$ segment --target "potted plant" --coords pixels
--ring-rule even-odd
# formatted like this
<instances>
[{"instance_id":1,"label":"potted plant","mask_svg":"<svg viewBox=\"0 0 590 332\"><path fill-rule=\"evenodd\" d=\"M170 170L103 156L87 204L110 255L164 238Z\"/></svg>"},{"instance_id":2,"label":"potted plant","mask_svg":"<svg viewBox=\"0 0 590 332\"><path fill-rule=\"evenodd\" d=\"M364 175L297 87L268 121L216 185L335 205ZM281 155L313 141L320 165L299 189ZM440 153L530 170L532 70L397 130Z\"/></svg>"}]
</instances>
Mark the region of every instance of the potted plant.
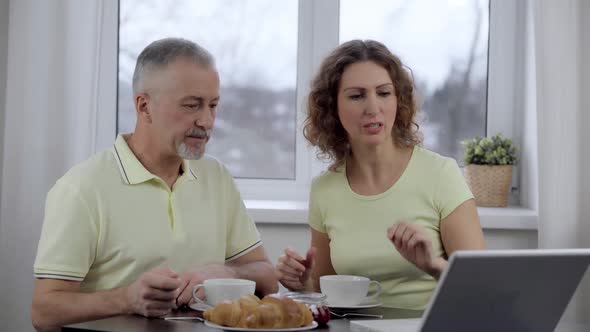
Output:
<instances>
[{"instance_id":1,"label":"potted plant","mask_svg":"<svg viewBox=\"0 0 590 332\"><path fill-rule=\"evenodd\" d=\"M464 175L478 206L493 207L503 207L507 206L509 192L512 179L512 169L517 160L516 155L516 149L511 140L502 136L500 133L492 137L483 138L479 137L462 142L465 150L464 159L465 164L464 171Z\"/></svg>"}]
</instances>

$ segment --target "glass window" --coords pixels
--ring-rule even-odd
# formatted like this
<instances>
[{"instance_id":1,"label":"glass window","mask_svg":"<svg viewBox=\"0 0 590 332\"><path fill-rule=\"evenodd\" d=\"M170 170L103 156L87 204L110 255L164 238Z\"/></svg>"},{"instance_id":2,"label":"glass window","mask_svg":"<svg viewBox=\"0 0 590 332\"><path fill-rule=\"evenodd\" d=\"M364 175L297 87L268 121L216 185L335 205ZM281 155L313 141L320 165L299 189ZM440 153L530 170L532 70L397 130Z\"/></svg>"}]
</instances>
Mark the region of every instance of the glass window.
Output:
<instances>
[{"instance_id":1,"label":"glass window","mask_svg":"<svg viewBox=\"0 0 590 332\"><path fill-rule=\"evenodd\" d=\"M298 27L298 1L294 0L220 0L216 1L200 0L171 1L120 0L119 53L119 74L117 132L132 132L135 125L131 85L136 58L143 48L154 40L171 36L187 38L194 41L208 49L216 59L221 81L221 98L212 138L208 145L207 153L217 158L226 165L234 176L242 178L291 179L295 178L297 49Z\"/></svg>"},{"instance_id":2,"label":"glass window","mask_svg":"<svg viewBox=\"0 0 590 332\"><path fill-rule=\"evenodd\" d=\"M463 153L460 141L477 136L486 136L488 54L489 0L368 0L364 1L352 0L340 0L340 42L355 39L373 39L383 42L411 69L417 87L422 114L420 126L425 138L425 147L444 155L453 157L460 161Z\"/></svg>"}]
</instances>

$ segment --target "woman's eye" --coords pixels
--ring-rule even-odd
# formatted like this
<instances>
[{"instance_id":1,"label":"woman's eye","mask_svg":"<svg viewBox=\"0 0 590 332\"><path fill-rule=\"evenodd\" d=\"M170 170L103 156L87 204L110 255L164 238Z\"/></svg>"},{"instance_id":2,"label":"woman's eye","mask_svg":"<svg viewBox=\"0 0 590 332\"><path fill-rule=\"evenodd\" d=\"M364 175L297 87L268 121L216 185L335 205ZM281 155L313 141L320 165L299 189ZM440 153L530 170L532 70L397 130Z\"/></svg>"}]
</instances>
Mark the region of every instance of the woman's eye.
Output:
<instances>
[{"instance_id":1,"label":"woman's eye","mask_svg":"<svg viewBox=\"0 0 590 332\"><path fill-rule=\"evenodd\" d=\"M191 109L189 110L194 110L199 108L199 104L184 104L186 105L182 105L186 108Z\"/></svg>"},{"instance_id":2,"label":"woman's eye","mask_svg":"<svg viewBox=\"0 0 590 332\"><path fill-rule=\"evenodd\" d=\"M392 94L391 93L390 91L381 91L383 92L379 92L378 94L383 97L386 97Z\"/></svg>"},{"instance_id":3,"label":"woman's eye","mask_svg":"<svg viewBox=\"0 0 590 332\"><path fill-rule=\"evenodd\" d=\"M352 94L354 95L349 95L349 98L353 100L357 100L362 98L364 96L361 94Z\"/></svg>"}]
</instances>

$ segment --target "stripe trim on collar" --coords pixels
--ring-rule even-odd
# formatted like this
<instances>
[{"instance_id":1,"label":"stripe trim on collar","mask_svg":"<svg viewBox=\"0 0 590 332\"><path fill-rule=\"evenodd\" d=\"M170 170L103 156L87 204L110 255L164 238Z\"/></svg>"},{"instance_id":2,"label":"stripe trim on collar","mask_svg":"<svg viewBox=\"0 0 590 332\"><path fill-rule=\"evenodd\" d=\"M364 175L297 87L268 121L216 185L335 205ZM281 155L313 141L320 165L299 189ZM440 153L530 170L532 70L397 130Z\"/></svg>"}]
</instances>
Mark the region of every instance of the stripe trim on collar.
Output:
<instances>
[{"instance_id":1,"label":"stripe trim on collar","mask_svg":"<svg viewBox=\"0 0 590 332\"><path fill-rule=\"evenodd\" d=\"M196 180L197 178L197 176L196 175L190 167L188 167L190 172L193 176Z\"/></svg>"},{"instance_id":2,"label":"stripe trim on collar","mask_svg":"<svg viewBox=\"0 0 590 332\"><path fill-rule=\"evenodd\" d=\"M121 169L123 174L124 174L125 178L127 184L130 184L130 182L126 172L119 154L117 148L115 144L114 147L115 153L119 163L120 169Z\"/></svg>"}]
</instances>

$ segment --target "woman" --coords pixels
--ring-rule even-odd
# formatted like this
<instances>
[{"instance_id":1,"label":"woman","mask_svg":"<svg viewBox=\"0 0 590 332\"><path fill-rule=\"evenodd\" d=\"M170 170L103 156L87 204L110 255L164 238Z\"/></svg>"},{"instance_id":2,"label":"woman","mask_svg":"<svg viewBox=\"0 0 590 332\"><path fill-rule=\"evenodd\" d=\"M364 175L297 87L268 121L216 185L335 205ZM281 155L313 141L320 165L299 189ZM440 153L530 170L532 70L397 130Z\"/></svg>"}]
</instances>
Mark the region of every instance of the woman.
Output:
<instances>
[{"instance_id":1,"label":"woman","mask_svg":"<svg viewBox=\"0 0 590 332\"><path fill-rule=\"evenodd\" d=\"M361 275L380 282L384 288L380 300L386 306L411 309L424 309L440 275L447 265L447 257L457 250L483 249L485 245L475 203L455 161L420 147L421 139L415 118L417 110L412 79L398 58L379 42L354 40L338 47L326 58L313 82L308 101L308 113L303 133L310 143L319 148L321 156L332 160L331 168L313 180L310 197L309 222L311 229L311 248L305 258L288 247L277 263L276 273L283 285L290 290L319 290L319 276L337 274Z\"/></svg>"}]
</instances>

